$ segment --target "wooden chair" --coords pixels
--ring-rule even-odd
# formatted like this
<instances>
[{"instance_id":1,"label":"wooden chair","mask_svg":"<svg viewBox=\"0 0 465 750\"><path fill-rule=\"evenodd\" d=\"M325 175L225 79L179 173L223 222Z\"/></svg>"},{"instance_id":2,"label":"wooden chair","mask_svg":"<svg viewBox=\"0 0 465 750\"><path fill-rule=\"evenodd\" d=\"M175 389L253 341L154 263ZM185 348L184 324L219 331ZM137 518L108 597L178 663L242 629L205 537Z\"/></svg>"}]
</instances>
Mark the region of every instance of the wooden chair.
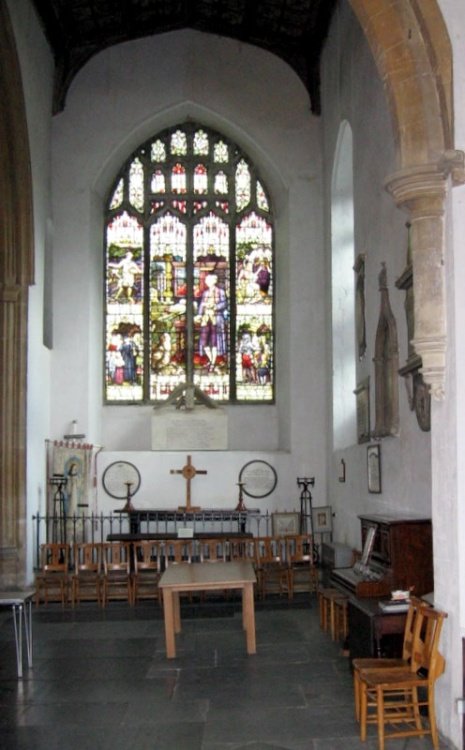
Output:
<instances>
[{"instance_id":1,"label":"wooden chair","mask_svg":"<svg viewBox=\"0 0 465 750\"><path fill-rule=\"evenodd\" d=\"M417 598L411 596L410 605L407 613L404 631L402 653L401 657L397 658L356 658L352 660L354 688L354 699L356 717L358 721L360 717L360 679L371 670L389 669L409 666L412 654L415 628L418 618L422 619L422 613L429 605Z\"/></svg>"},{"instance_id":2,"label":"wooden chair","mask_svg":"<svg viewBox=\"0 0 465 750\"><path fill-rule=\"evenodd\" d=\"M178 564L182 562L192 563L194 552L194 545L192 539L174 539L172 540L166 540L164 544L164 563L165 567L174 564Z\"/></svg>"},{"instance_id":3,"label":"wooden chair","mask_svg":"<svg viewBox=\"0 0 465 750\"><path fill-rule=\"evenodd\" d=\"M171 565L174 565L182 563L192 563L195 553L194 539L174 539L165 541L164 546L164 564L165 568ZM189 601L192 602L193 596L191 591L186 595L182 592L179 597L187 596Z\"/></svg>"},{"instance_id":4,"label":"wooden chair","mask_svg":"<svg viewBox=\"0 0 465 750\"><path fill-rule=\"evenodd\" d=\"M225 541L217 538L217 539L211 538L213 539L200 539L198 543L199 547L199 554L200 562L210 562L227 561L227 546Z\"/></svg>"},{"instance_id":5,"label":"wooden chair","mask_svg":"<svg viewBox=\"0 0 465 750\"><path fill-rule=\"evenodd\" d=\"M72 578L72 606L80 604L82 598L92 601L97 601L100 607L102 600L102 545L99 543L76 543L73 548L74 568L74 572Z\"/></svg>"},{"instance_id":6,"label":"wooden chair","mask_svg":"<svg viewBox=\"0 0 465 750\"><path fill-rule=\"evenodd\" d=\"M345 596L337 597L333 600L333 607L334 611L331 634L334 641L338 641L343 643L346 649L346 642L348 635L348 605L349 597Z\"/></svg>"},{"instance_id":7,"label":"wooden chair","mask_svg":"<svg viewBox=\"0 0 465 750\"><path fill-rule=\"evenodd\" d=\"M287 536L285 540L286 548L286 560L290 567L291 595L297 592L307 592L311 593L318 590L318 572L314 564L313 540L311 535L297 535L295 536Z\"/></svg>"},{"instance_id":8,"label":"wooden chair","mask_svg":"<svg viewBox=\"0 0 465 750\"><path fill-rule=\"evenodd\" d=\"M35 574L36 602L37 606L42 601L46 604L50 601L61 601L63 607L68 602L69 570L70 546L66 543L47 543L41 545L40 552L41 569Z\"/></svg>"},{"instance_id":9,"label":"wooden chair","mask_svg":"<svg viewBox=\"0 0 465 750\"><path fill-rule=\"evenodd\" d=\"M378 731L378 742L379 750L384 750L386 739L431 735L434 750L439 750L439 740L436 721L434 693L436 681L445 670L445 661L438 648L441 631L446 614L426 607L416 619L411 656L408 666L388 669L370 670L360 676L360 736L362 741L366 741L367 723L376 723ZM386 727L393 726L392 730L386 731Z\"/></svg>"},{"instance_id":10,"label":"wooden chair","mask_svg":"<svg viewBox=\"0 0 465 750\"><path fill-rule=\"evenodd\" d=\"M255 540L252 536L247 538L237 539L229 539L227 546L227 559L232 561L239 560L251 561L255 568L256 562L256 547Z\"/></svg>"},{"instance_id":11,"label":"wooden chair","mask_svg":"<svg viewBox=\"0 0 465 750\"><path fill-rule=\"evenodd\" d=\"M130 544L123 542L109 542L103 544L103 563L102 598L102 605L105 607L109 600L127 600L131 606L133 603L133 592L131 572L131 567Z\"/></svg>"},{"instance_id":12,"label":"wooden chair","mask_svg":"<svg viewBox=\"0 0 465 750\"><path fill-rule=\"evenodd\" d=\"M320 627L325 631L333 633L334 628L334 601L343 597L347 598L340 589L333 587L322 587L317 590L319 613L319 619Z\"/></svg>"},{"instance_id":13,"label":"wooden chair","mask_svg":"<svg viewBox=\"0 0 465 750\"><path fill-rule=\"evenodd\" d=\"M255 537L256 563L256 569L258 584L258 588L261 598L265 598L268 593L277 593L281 595L285 592L290 600L292 597L291 578L290 567L285 558L285 540L281 537Z\"/></svg>"},{"instance_id":14,"label":"wooden chair","mask_svg":"<svg viewBox=\"0 0 465 750\"><path fill-rule=\"evenodd\" d=\"M161 597L158 585L162 572L162 566L164 550L162 541L153 540L136 541L133 546L133 599L135 604L141 599L157 600L161 603Z\"/></svg>"}]
</instances>

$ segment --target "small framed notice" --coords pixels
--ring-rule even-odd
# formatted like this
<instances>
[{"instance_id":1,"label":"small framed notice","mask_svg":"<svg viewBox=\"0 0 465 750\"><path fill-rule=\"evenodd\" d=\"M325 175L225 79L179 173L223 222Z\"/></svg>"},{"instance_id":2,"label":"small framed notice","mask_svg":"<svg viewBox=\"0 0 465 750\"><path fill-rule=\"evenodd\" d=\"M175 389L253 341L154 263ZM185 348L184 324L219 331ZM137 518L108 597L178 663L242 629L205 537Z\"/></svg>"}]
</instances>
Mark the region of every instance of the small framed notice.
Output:
<instances>
[{"instance_id":1,"label":"small framed notice","mask_svg":"<svg viewBox=\"0 0 465 750\"><path fill-rule=\"evenodd\" d=\"M368 446L367 451L367 465L368 487L368 491L371 493L381 493L381 464L380 445L377 444Z\"/></svg>"}]
</instances>

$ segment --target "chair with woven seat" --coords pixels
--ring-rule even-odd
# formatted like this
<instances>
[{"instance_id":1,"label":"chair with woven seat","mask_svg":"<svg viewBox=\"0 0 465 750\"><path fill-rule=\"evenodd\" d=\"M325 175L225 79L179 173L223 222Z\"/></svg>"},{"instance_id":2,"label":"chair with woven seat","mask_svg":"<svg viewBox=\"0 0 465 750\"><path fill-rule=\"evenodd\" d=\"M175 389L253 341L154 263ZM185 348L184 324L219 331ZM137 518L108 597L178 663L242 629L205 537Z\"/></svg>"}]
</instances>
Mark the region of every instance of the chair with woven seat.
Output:
<instances>
[{"instance_id":1,"label":"chair with woven seat","mask_svg":"<svg viewBox=\"0 0 465 750\"><path fill-rule=\"evenodd\" d=\"M102 586L102 545L99 543L76 543L73 548L74 568L71 590L72 592L72 606L74 607L76 603L80 605L81 599L96 601L100 606L102 602L101 590Z\"/></svg>"},{"instance_id":2,"label":"chair with woven seat","mask_svg":"<svg viewBox=\"0 0 465 750\"><path fill-rule=\"evenodd\" d=\"M445 670L445 660L438 648L442 625L447 614L428 607L421 611L421 618L416 618L410 662L407 666L389 669L369 670L360 675L360 741L366 741L368 723L377 724L379 750L385 750L385 739L430 735L435 750L439 750L439 738L436 724L435 701L435 683Z\"/></svg>"},{"instance_id":3,"label":"chair with woven seat","mask_svg":"<svg viewBox=\"0 0 465 750\"><path fill-rule=\"evenodd\" d=\"M145 540L135 542L133 546L133 599L135 604L141 599L147 599L161 602L160 592L158 585L162 572L162 566L164 550L162 541L156 540Z\"/></svg>"},{"instance_id":4,"label":"chair with woven seat","mask_svg":"<svg viewBox=\"0 0 465 750\"><path fill-rule=\"evenodd\" d=\"M109 600L127 600L131 606L133 603L133 592L131 570L131 565L130 544L123 542L108 542L103 544L103 568L102 591L102 605L105 607Z\"/></svg>"},{"instance_id":5,"label":"chair with woven seat","mask_svg":"<svg viewBox=\"0 0 465 750\"><path fill-rule=\"evenodd\" d=\"M46 604L50 601L61 601L63 607L67 603L69 592L69 571L70 547L68 543L46 543L41 545L40 552L41 569L35 574L36 604L39 604L41 600Z\"/></svg>"},{"instance_id":6,"label":"chair with woven seat","mask_svg":"<svg viewBox=\"0 0 465 750\"><path fill-rule=\"evenodd\" d=\"M412 653L415 628L417 622L417 618L422 618L422 613L429 605L425 602L415 597L411 597L405 623L403 639L402 653L399 658L389 657L372 657L354 658L352 661L354 688L354 698L356 718L359 719L360 715L360 682L361 676L371 670L389 669L403 667L407 667L410 663Z\"/></svg>"}]
</instances>

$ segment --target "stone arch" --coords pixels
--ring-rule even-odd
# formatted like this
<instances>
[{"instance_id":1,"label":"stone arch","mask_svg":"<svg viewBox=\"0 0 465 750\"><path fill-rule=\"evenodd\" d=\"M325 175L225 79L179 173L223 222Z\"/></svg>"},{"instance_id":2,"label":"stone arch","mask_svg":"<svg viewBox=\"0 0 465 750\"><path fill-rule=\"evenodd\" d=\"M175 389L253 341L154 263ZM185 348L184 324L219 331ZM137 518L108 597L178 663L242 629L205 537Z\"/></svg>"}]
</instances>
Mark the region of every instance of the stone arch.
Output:
<instances>
[{"instance_id":1,"label":"stone arch","mask_svg":"<svg viewBox=\"0 0 465 750\"><path fill-rule=\"evenodd\" d=\"M445 249L444 210L449 187L465 181L464 154L453 150L452 50L445 23L436 0L426 3L416 0L348 0L360 23L372 51L379 74L386 90L392 118L397 151L397 172L386 179L386 186L397 205L408 212L411 225L412 260L415 296L415 351L422 359L422 371L434 398L441 399L444 394L447 338L444 265Z\"/></svg>"},{"instance_id":2,"label":"stone arch","mask_svg":"<svg viewBox=\"0 0 465 750\"><path fill-rule=\"evenodd\" d=\"M25 531L26 521L26 400L27 314L28 286L33 280L33 256L32 185L30 168L29 145L21 76L12 27L4 0L0 0L0 97L2 104L0 111L0 218L0 360L2 364L0 375L1 392L0 427L0 583L4 586L17 586L25 583L26 569Z\"/></svg>"},{"instance_id":3,"label":"stone arch","mask_svg":"<svg viewBox=\"0 0 465 750\"><path fill-rule=\"evenodd\" d=\"M360 23L372 52L381 79L385 85L393 122L396 141L399 170L430 163L441 159L446 150L453 148L452 119L452 52L450 42L443 18L436 1L425 3L418 0L403 0L396 2L365 0L348 0Z\"/></svg>"}]
</instances>

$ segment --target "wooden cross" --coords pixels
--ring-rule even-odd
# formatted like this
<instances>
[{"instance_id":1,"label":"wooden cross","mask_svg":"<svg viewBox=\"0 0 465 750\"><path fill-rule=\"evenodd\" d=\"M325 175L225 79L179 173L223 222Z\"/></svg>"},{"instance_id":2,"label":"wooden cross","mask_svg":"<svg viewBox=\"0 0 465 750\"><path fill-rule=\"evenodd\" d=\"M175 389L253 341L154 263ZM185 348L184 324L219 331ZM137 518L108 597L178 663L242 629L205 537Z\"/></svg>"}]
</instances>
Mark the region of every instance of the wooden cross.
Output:
<instances>
[{"instance_id":1,"label":"wooden cross","mask_svg":"<svg viewBox=\"0 0 465 750\"><path fill-rule=\"evenodd\" d=\"M198 474L207 474L207 470L197 470L192 464L191 459L191 455L187 455L187 464L180 470L170 470L170 474L181 474L186 481L186 506L179 506L177 510L183 511L192 512L201 510L200 506L196 507L191 507L191 480Z\"/></svg>"}]
</instances>

